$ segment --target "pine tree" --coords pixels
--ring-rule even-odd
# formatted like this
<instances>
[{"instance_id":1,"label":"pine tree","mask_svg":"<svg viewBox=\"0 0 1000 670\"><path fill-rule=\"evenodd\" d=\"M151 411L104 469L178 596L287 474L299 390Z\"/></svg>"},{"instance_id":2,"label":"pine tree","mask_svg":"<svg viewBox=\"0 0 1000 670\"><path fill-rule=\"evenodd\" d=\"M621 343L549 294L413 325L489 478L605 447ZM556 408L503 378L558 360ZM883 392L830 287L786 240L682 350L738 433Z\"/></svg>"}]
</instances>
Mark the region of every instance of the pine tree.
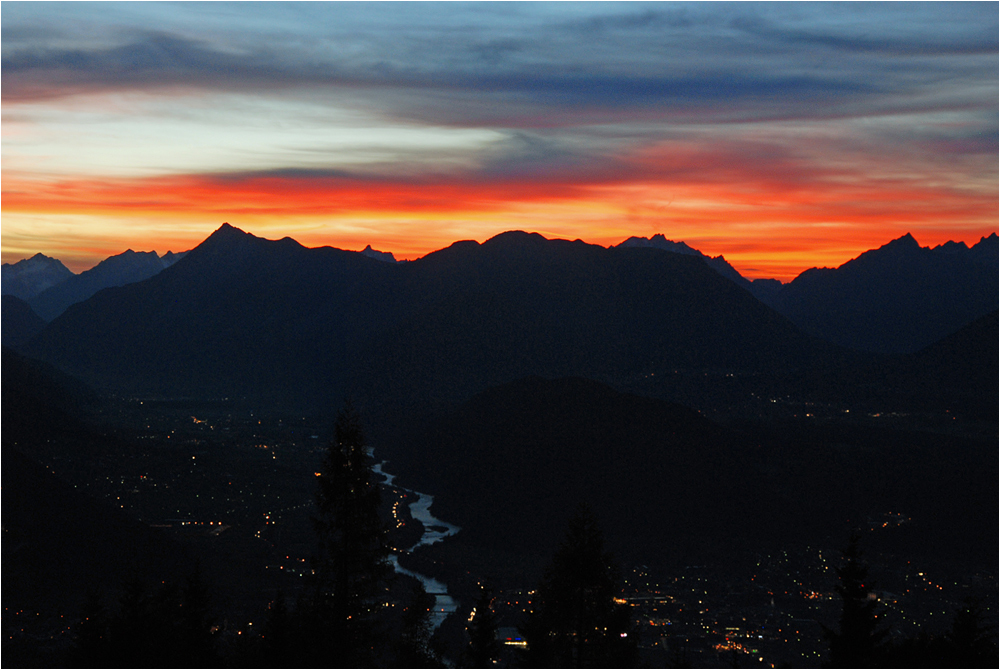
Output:
<instances>
[{"instance_id":1,"label":"pine tree","mask_svg":"<svg viewBox=\"0 0 1000 670\"><path fill-rule=\"evenodd\" d=\"M76 628L75 651L74 662L78 667L104 667L108 665L108 639L107 620L108 616L104 608L100 594L96 590L88 593L87 598L84 604L81 619Z\"/></svg>"},{"instance_id":2,"label":"pine tree","mask_svg":"<svg viewBox=\"0 0 1000 670\"><path fill-rule=\"evenodd\" d=\"M984 625L984 612L981 604L977 599L971 598L964 602L961 609L956 613L951 630L948 635L948 639L953 651L953 659L957 667L966 667L973 668L992 667L997 658L997 646L995 640L990 640L987 634L989 629Z\"/></svg>"},{"instance_id":3,"label":"pine tree","mask_svg":"<svg viewBox=\"0 0 1000 670\"><path fill-rule=\"evenodd\" d=\"M204 580L199 569L196 568L186 579L181 595L178 627L179 639L178 651L183 664L188 667L207 667L217 664L218 660L215 645L216 640L213 632L214 622L210 610L210 598L208 585Z\"/></svg>"},{"instance_id":4,"label":"pine tree","mask_svg":"<svg viewBox=\"0 0 1000 670\"><path fill-rule=\"evenodd\" d=\"M527 661L532 667L627 667L635 664L635 648L628 636L629 614L626 606L615 603L614 598L618 591L619 571L610 554L604 550L603 535L589 507L582 506L569 523L568 531L545 574L532 605L533 610L521 632L528 644Z\"/></svg>"},{"instance_id":5,"label":"pine tree","mask_svg":"<svg viewBox=\"0 0 1000 670\"><path fill-rule=\"evenodd\" d=\"M291 655L293 651L292 644L293 629L292 624L293 620L288 610L284 595L280 592L275 599L269 605L263 626L261 651L264 667L280 667L290 665L292 660Z\"/></svg>"},{"instance_id":6,"label":"pine tree","mask_svg":"<svg viewBox=\"0 0 1000 670\"><path fill-rule=\"evenodd\" d=\"M872 595L875 585L868 575L868 569L862 558L859 535L855 532L851 536L848 546L843 552L844 564L836 570L839 580L836 590L841 596L843 605L839 623L839 632L826 631L830 642L831 664L835 667L874 667L882 649L882 644L887 635L887 631L879 627L876 610L877 604Z\"/></svg>"},{"instance_id":7,"label":"pine tree","mask_svg":"<svg viewBox=\"0 0 1000 670\"><path fill-rule=\"evenodd\" d=\"M328 451L318 478L317 507L314 524L318 539L318 554L314 559L315 591L312 603L314 622L321 627L315 640L318 660L322 665L337 664L351 666L372 665L375 661L378 614L384 598L383 586L391 571L388 560L387 529L380 515L380 492L358 413L349 402L338 415L335 425L335 438Z\"/></svg>"},{"instance_id":8,"label":"pine tree","mask_svg":"<svg viewBox=\"0 0 1000 670\"><path fill-rule=\"evenodd\" d=\"M418 581L413 589L410 601L403 611L401 632L397 647L398 664L402 667L415 668L426 668L441 667L431 647L432 628L431 611L435 603L435 597L427 593L423 583Z\"/></svg>"},{"instance_id":9,"label":"pine tree","mask_svg":"<svg viewBox=\"0 0 1000 670\"><path fill-rule=\"evenodd\" d=\"M498 624L498 619L493 607L493 596L488 586L482 585L480 591L480 595L474 607L474 615L467 628L469 639L466 651L467 665L473 668L483 668L492 666L493 662L500 657L501 646L497 638Z\"/></svg>"}]
</instances>

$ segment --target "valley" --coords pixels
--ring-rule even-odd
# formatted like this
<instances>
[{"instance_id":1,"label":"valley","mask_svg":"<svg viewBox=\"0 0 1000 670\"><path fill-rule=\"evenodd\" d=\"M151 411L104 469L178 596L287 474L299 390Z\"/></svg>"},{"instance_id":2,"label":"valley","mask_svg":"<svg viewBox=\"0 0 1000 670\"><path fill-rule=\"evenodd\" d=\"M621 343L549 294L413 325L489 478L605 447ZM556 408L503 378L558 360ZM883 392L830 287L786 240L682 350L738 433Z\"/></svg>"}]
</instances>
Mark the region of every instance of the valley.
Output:
<instances>
[{"instance_id":1,"label":"valley","mask_svg":"<svg viewBox=\"0 0 1000 670\"><path fill-rule=\"evenodd\" d=\"M229 636L261 627L269 601L281 594L293 601L302 588L313 550L314 478L331 435L327 417L285 415L250 410L229 399L204 402L180 399L114 398L104 403L94 421L103 427L99 449L81 455L73 441L48 441L31 453L47 470L85 494L117 508L194 553L211 589L213 605L226 622ZM725 498L684 531L664 520L658 506L638 512L610 502L621 497L603 471L604 484L585 495L605 521L611 547L625 568L620 599L628 604L641 657L654 664L688 663L700 667L773 663L819 668L827 652L821 626L834 626L839 608L833 571L848 528L819 517L819 530L809 537L769 531L770 520L746 508L736 513ZM401 567L446 584L458 614L443 620L442 635L455 647L462 643L466 618L479 583L489 583L495 591L501 632L512 639L503 647L505 662L517 662L517 627L524 622L531 591L552 546L536 538L558 536L563 508L551 498L544 509L530 499L527 508L493 490L487 479L471 473L474 495L452 482L443 463L457 457L442 447L431 459L406 460L400 447L376 446L376 457L391 456L387 468L407 486L429 486L436 497L434 512L447 521L461 517L459 534L399 557ZM882 490L883 511L873 498L864 521L865 541L884 612L896 636L943 632L965 597L977 593L995 611L996 577L987 552L981 558L918 549L929 538L927 514L900 514ZM383 515L391 521L390 546L412 547L425 529L409 515L413 493L387 485L383 490ZM758 475L783 480L800 468L758 450L754 458L767 461ZM828 416L823 430L858 431L857 425ZM971 468L987 468L982 481L997 481L984 450L983 461L972 455ZM958 440L950 449L978 449L976 438L936 438ZM538 472L528 459L511 455L513 469ZM892 450L884 456L901 469L912 468ZM486 514L476 516L475 503L469 495L484 501ZM512 495L528 489L507 476ZM886 488L870 471L866 487ZM739 527L766 538L755 545ZM39 634L50 633L53 618L47 616ZM552 486L563 486L550 473L541 472ZM922 439L907 433L908 450ZM7 634L23 617L10 616ZM110 580L104 586L112 593L121 586ZM946 509L941 513L954 519L958 510ZM34 620L26 630L39 630ZM876 461L873 471L887 467Z\"/></svg>"}]
</instances>

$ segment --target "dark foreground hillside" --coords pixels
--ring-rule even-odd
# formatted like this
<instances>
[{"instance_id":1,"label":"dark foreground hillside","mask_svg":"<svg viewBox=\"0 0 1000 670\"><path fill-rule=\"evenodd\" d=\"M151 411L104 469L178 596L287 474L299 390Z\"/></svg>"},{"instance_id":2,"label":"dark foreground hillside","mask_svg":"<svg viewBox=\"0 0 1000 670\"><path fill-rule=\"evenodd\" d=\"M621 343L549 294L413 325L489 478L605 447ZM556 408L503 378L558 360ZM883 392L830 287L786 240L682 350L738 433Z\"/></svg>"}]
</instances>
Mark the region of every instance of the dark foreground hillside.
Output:
<instances>
[{"instance_id":1,"label":"dark foreground hillside","mask_svg":"<svg viewBox=\"0 0 1000 670\"><path fill-rule=\"evenodd\" d=\"M628 560L648 563L726 561L787 543L845 537L849 529L897 511L913 520L891 538L897 550L955 558L973 558L987 566L996 559L996 544L979 542L978 531L996 525L997 465L994 445L983 441L846 424L816 423L722 426L678 405L622 393L589 380L530 378L484 392L402 444L385 450L404 483L436 494L439 514L465 528L460 540L475 547L483 562L508 554L548 555L566 517L583 501L596 510L616 551Z\"/></svg>"},{"instance_id":2,"label":"dark foreground hillside","mask_svg":"<svg viewBox=\"0 0 1000 670\"><path fill-rule=\"evenodd\" d=\"M32 666L63 663L74 639L73 626L88 597L116 592L128 583L151 585L165 579L178 579L196 564L187 551L159 530L152 528L122 511L111 500L95 498L66 481L71 472L60 471L60 461L50 457L60 452L97 457L107 439L81 418L81 404L94 401L79 384L43 365L21 358L5 348L3 352L3 416L2 457L4 665Z\"/></svg>"}]
</instances>

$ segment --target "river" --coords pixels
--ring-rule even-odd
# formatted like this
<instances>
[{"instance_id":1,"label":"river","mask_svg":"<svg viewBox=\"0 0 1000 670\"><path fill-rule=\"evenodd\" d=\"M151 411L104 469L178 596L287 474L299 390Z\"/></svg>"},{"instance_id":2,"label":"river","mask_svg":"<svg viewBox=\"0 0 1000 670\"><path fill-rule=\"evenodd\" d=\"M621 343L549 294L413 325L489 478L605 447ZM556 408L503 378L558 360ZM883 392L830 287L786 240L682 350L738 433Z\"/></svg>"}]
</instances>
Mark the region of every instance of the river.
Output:
<instances>
[{"instance_id":1,"label":"river","mask_svg":"<svg viewBox=\"0 0 1000 670\"><path fill-rule=\"evenodd\" d=\"M394 485L395 476L383 471L384 460L373 467L374 472L384 477L386 485L406 492L415 499L409 505L411 517L423 525L424 531L420 540L404 551L411 553L421 546L431 545L455 534L459 531L459 527L434 517L429 510L434 501L432 496ZM435 579L400 567L397 555L393 554L388 557L396 572L415 578L422 582L427 593L435 597L435 605L431 614L432 629L436 630L450 614L456 611L458 604L447 592L447 585Z\"/></svg>"}]
</instances>

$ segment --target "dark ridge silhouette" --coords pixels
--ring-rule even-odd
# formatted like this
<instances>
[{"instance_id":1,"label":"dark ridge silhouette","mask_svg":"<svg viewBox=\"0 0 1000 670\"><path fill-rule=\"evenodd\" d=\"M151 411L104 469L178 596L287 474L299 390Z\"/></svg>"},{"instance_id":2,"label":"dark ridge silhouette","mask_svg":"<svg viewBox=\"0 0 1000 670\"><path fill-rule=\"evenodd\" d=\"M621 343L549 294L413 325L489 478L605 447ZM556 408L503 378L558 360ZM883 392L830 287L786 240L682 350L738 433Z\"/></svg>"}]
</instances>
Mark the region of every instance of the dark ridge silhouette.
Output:
<instances>
[{"instance_id":1,"label":"dark ridge silhouette","mask_svg":"<svg viewBox=\"0 0 1000 670\"><path fill-rule=\"evenodd\" d=\"M276 399L289 395L321 402L329 400L317 387L338 380L342 374L344 340L364 338L365 320L378 316L378 305L359 304L353 299L379 271L393 267L357 254L328 248L308 251L289 238L272 243L225 225L175 265L145 282L106 290L67 310L36 339L38 351L49 347L53 361L98 387L202 397L261 395Z\"/></svg>"},{"instance_id":2,"label":"dark ridge silhouette","mask_svg":"<svg viewBox=\"0 0 1000 670\"><path fill-rule=\"evenodd\" d=\"M791 324L694 258L650 249L610 249L518 232L504 233L484 243L460 242L413 262L391 264L333 248L307 249L290 239L268 242L226 224L177 264L144 282L102 291L54 320L25 350L101 388L166 395L231 396L323 405L348 392L367 403L434 405L460 400L487 387L531 374L553 376L582 375L608 379L663 366L790 370L828 353L831 348L799 333Z\"/></svg>"},{"instance_id":3,"label":"dark ridge silhouette","mask_svg":"<svg viewBox=\"0 0 1000 670\"><path fill-rule=\"evenodd\" d=\"M398 262L391 252L384 252L373 249L369 243L362 252L361 250L362 255L378 260L394 263Z\"/></svg>"},{"instance_id":4,"label":"dark ridge silhouette","mask_svg":"<svg viewBox=\"0 0 1000 670\"><path fill-rule=\"evenodd\" d=\"M123 580L130 577L151 580L182 573L191 564L182 549L160 532L128 517L107 503L88 497L54 475L47 469L15 448L8 448L6 438L3 450L3 522L5 534L3 548L4 607L16 610L70 612L77 611L90 590L99 589L110 592L121 587Z\"/></svg>"},{"instance_id":5,"label":"dark ridge silhouette","mask_svg":"<svg viewBox=\"0 0 1000 670\"><path fill-rule=\"evenodd\" d=\"M886 385L908 390L914 397L925 399L924 404L937 411L942 409L989 421L996 425L1000 403L1000 387L998 383L1000 327L998 323L998 311L993 311L945 338L905 358L897 370L890 374Z\"/></svg>"},{"instance_id":6,"label":"dark ridge silhouette","mask_svg":"<svg viewBox=\"0 0 1000 670\"><path fill-rule=\"evenodd\" d=\"M2 346L16 347L22 344L41 331L45 325L45 321L35 313L27 302L13 295L4 294L2 298L2 314L0 318L2 322Z\"/></svg>"},{"instance_id":7,"label":"dark ridge silhouette","mask_svg":"<svg viewBox=\"0 0 1000 670\"><path fill-rule=\"evenodd\" d=\"M663 234L655 234L652 238L638 237L631 237L620 244L619 247L648 247L657 248L679 254L696 256L702 258L707 265L720 274L747 290L751 290L751 282L746 279L721 256L713 257L708 256L702 252L691 247L684 242L675 242L671 240L667 240Z\"/></svg>"},{"instance_id":8,"label":"dark ridge silhouette","mask_svg":"<svg viewBox=\"0 0 1000 670\"><path fill-rule=\"evenodd\" d=\"M550 554L566 518L585 499L599 512L609 534L620 540L635 529L626 519L637 509L662 510L665 496L681 505L663 523L691 530L702 516L693 513L701 502L726 486L715 476L704 478L700 468L718 454L723 431L690 409L661 401L617 392L604 384L580 378L545 380L533 376L480 393L422 433L397 442L409 447L380 449L407 481L436 493L436 512L461 526L465 541L486 543L492 550L514 550L542 556ZM656 543L654 533L632 534Z\"/></svg>"},{"instance_id":9,"label":"dark ridge silhouette","mask_svg":"<svg viewBox=\"0 0 1000 670\"><path fill-rule=\"evenodd\" d=\"M751 370L790 370L828 353L830 348L799 334L790 324L694 258L643 248L605 249L578 241L548 240L536 235L511 231L481 244L462 242L408 264L405 284L420 288L422 307L375 338L370 355L362 356L357 376L368 384L362 398L420 399L437 408L486 388L532 374L550 377L577 375L609 380L669 367Z\"/></svg>"},{"instance_id":10,"label":"dark ridge silhouette","mask_svg":"<svg viewBox=\"0 0 1000 670\"><path fill-rule=\"evenodd\" d=\"M834 269L812 267L788 284L772 279L747 280L721 256L710 257L682 242L672 242L659 233L650 238L632 237L617 246L655 248L678 254L699 257L709 266L784 315L806 331L831 342L857 350L884 353L905 353L917 351L997 307L997 278L1000 262L998 236L994 233L970 248L963 242L950 241L934 248L921 248L912 235L907 234Z\"/></svg>"},{"instance_id":11,"label":"dark ridge silhouette","mask_svg":"<svg viewBox=\"0 0 1000 670\"><path fill-rule=\"evenodd\" d=\"M65 432L71 434L82 430L83 408L97 401L93 391L77 379L67 375L48 364L23 357L8 347L3 347L2 353L3 397L3 410L7 418L4 431L5 438L19 439L23 427L24 437L31 437L41 428L46 434L59 429L64 422L69 422Z\"/></svg>"},{"instance_id":12,"label":"dark ridge silhouette","mask_svg":"<svg viewBox=\"0 0 1000 670\"><path fill-rule=\"evenodd\" d=\"M767 305L773 306L778 295L784 286L782 282L776 279L765 278L751 280L749 289L751 293Z\"/></svg>"},{"instance_id":13,"label":"dark ridge silhouette","mask_svg":"<svg viewBox=\"0 0 1000 670\"><path fill-rule=\"evenodd\" d=\"M921 247L909 233L877 249L866 252L836 269L812 268L776 291L774 286L762 284L758 296L807 332L852 349L882 353L912 353L952 333L977 318L997 309L1000 291L997 235L993 233L969 249L963 244L951 243L931 249Z\"/></svg>"},{"instance_id":14,"label":"dark ridge silhouette","mask_svg":"<svg viewBox=\"0 0 1000 670\"><path fill-rule=\"evenodd\" d=\"M177 261L183 254L168 253L161 258L154 252L136 252L129 250L123 253L106 259L91 269L68 278L64 281L43 291L32 298L29 303L37 314L46 321L50 321L63 312L69 306L85 300L104 288L120 286L144 280L157 274Z\"/></svg>"},{"instance_id":15,"label":"dark ridge silhouette","mask_svg":"<svg viewBox=\"0 0 1000 670\"><path fill-rule=\"evenodd\" d=\"M39 253L32 257L13 264L2 264L2 295L13 295L23 300L27 301L48 288L57 285L74 275L58 260Z\"/></svg>"}]
</instances>

